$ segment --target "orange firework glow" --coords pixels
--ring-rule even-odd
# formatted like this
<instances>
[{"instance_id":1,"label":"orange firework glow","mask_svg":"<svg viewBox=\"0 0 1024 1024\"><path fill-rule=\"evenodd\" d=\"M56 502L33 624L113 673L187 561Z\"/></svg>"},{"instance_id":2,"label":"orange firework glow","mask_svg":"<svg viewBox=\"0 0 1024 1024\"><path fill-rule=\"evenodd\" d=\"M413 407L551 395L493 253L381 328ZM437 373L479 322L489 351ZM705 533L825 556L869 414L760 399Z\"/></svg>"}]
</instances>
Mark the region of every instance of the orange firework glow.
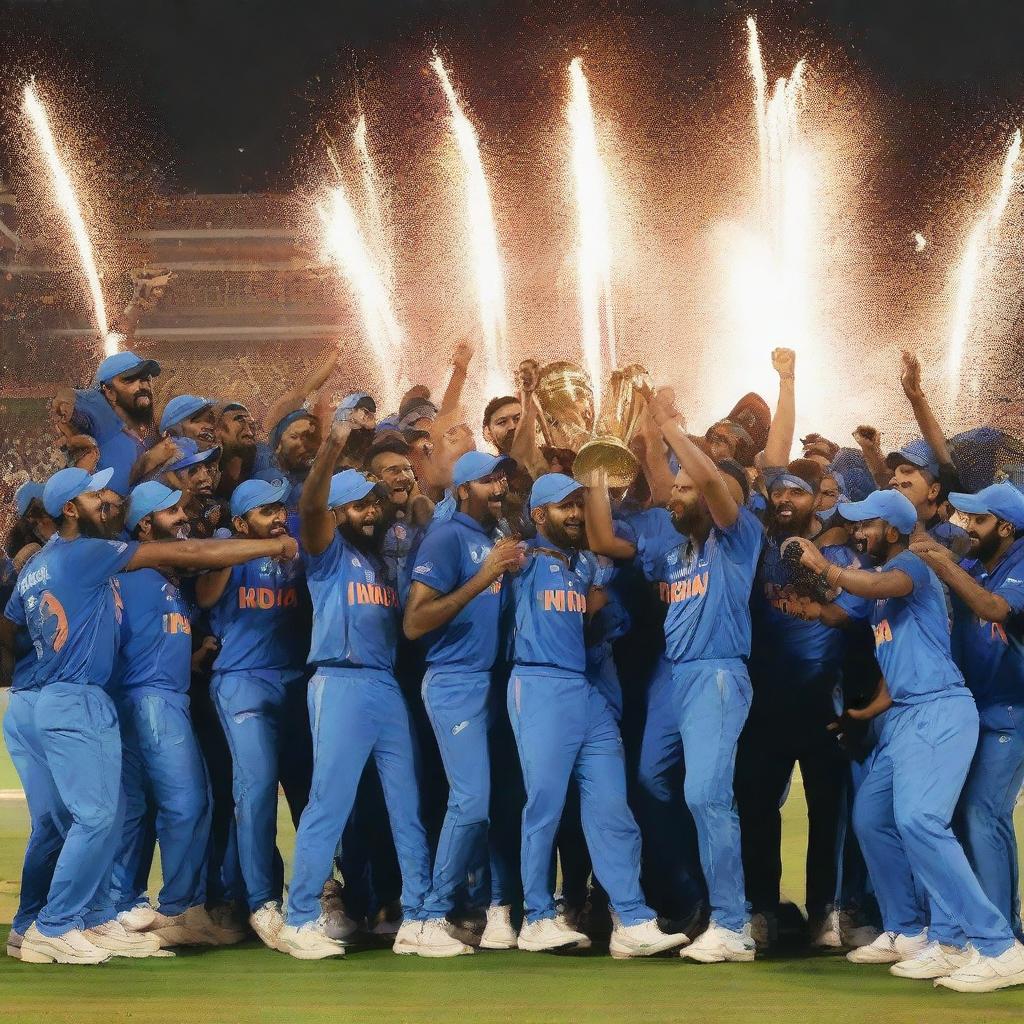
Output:
<instances>
[{"instance_id":1,"label":"orange firework glow","mask_svg":"<svg viewBox=\"0 0 1024 1024\"><path fill-rule=\"evenodd\" d=\"M607 196L609 191L606 171L600 154L588 83L580 58L575 58L569 66L570 98L566 113L570 128L572 161L577 214L577 269L584 363L592 381L596 403L602 390L604 358L609 369L615 368L617 361L612 294L612 271L613 253Z\"/></svg>"},{"instance_id":2,"label":"orange firework glow","mask_svg":"<svg viewBox=\"0 0 1024 1024\"><path fill-rule=\"evenodd\" d=\"M963 352L972 327L972 309L981 268L994 235L1007 206L1017 170L1022 144L1021 130L1017 130L1005 155L998 187L989 207L979 218L971 231L958 272L957 287L953 316L953 322L948 349L947 374L949 401L956 404L960 393ZM975 379L974 388L979 383Z\"/></svg>"},{"instance_id":3,"label":"orange firework glow","mask_svg":"<svg viewBox=\"0 0 1024 1024\"><path fill-rule=\"evenodd\" d=\"M64 162L58 152L47 113L35 89L34 83L30 82L24 89L24 111L31 125L38 145L49 170L53 197L68 222L78 253L79 260L90 294L97 328L104 342L105 356L118 352L120 336L109 333L103 294L90 239L76 194Z\"/></svg>"},{"instance_id":4,"label":"orange firework glow","mask_svg":"<svg viewBox=\"0 0 1024 1024\"><path fill-rule=\"evenodd\" d=\"M497 234L489 190L480 153L476 130L464 113L440 56L435 55L429 64L437 75L448 102L451 115L451 126L463 170L465 190L465 214L471 252L472 270L475 279L484 350L485 385L489 395L509 391L504 270L498 246Z\"/></svg>"}]
</instances>

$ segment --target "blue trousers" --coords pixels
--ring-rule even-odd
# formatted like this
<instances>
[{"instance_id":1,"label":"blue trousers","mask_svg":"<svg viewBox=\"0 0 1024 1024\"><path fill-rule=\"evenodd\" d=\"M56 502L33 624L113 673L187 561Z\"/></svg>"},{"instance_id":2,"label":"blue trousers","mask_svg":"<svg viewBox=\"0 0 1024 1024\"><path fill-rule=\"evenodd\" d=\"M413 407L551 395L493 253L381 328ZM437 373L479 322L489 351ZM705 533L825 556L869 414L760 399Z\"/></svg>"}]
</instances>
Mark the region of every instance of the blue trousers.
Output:
<instances>
[{"instance_id":1,"label":"blue trousers","mask_svg":"<svg viewBox=\"0 0 1024 1024\"><path fill-rule=\"evenodd\" d=\"M40 690L16 690L11 692L7 711L4 717L3 730L8 752L20 778L25 795L31 824L31 829L24 856L19 903L12 922L12 929L23 935L46 902L58 856L64 843L72 819L57 790L40 743L35 723L35 707Z\"/></svg>"},{"instance_id":2,"label":"blue trousers","mask_svg":"<svg viewBox=\"0 0 1024 1024\"><path fill-rule=\"evenodd\" d=\"M117 912L129 911L134 907L148 902L148 883L156 846L155 812L146 783L145 769L131 714L122 707L119 713L122 744L122 790L125 812L113 865L111 894Z\"/></svg>"},{"instance_id":3,"label":"blue trousers","mask_svg":"<svg viewBox=\"0 0 1024 1024\"><path fill-rule=\"evenodd\" d=\"M672 772L682 759L685 763L683 795L695 823L700 859L707 887L712 920L729 930L741 930L749 919L745 896L739 821L733 794L737 743L751 705L751 686L747 670L740 659L673 663L671 680L652 690L637 782L654 799L668 800Z\"/></svg>"},{"instance_id":4,"label":"blue trousers","mask_svg":"<svg viewBox=\"0 0 1024 1024\"><path fill-rule=\"evenodd\" d=\"M1024 713L1019 708L1002 705L979 710L980 727L978 743L954 818L954 828L984 893L1006 919L1019 940L1024 934L1021 928L1018 854L1013 819L1014 807L1024 779ZM943 914L941 908L932 904L930 930L940 942L961 946L967 941L953 921Z\"/></svg>"},{"instance_id":5,"label":"blue trousers","mask_svg":"<svg viewBox=\"0 0 1024 1024\"><path fill-rule=\"evenodd\" d=\"M917 704L894 707L888 713L868 775L861 783L854 805L854 827L861 844L880 907L885 930L905 934L920 933L925 923L914 880L925 890L933 912L950 921L982 955L995 956L1009 948L1015 938L1009 924L984 893L950 824L977 745L979 715L968 691Z\"/></svg>"},{"instance_id":6,"label":"blue trousers","mask_svg":"<svg viewBox=\"0 0 1024 1024\"><path fill-rule=\"evenodd\" d=\"M522 824L522 876L527 920L531 922L555 916L555 906L550 881L550 865L571 775L579 785L583 826L597 879L608 893L610 903L625 926L653 919L656 914L646 905L639 881L641 836L627 802L624 760L621 740L613 712L604 696L580 674L516 666L511 675L508 693L508 711L517 743L526 793Z\"/></svg>"},{"instance_id":7,"label":"blue trousers","mask_svg":"<svg viewBox=\"0 0 1024 1024\"><path fill-rule=\"evenodd\" d=\"M145 806L147 799L154 809L156 838L160 848L163 883L158 899L158 911L171 917L206 902L207 878L206 852L210 833L211 803L207 773L190 718L187 695L148 691L139 695L127 694L121 702L121 713L127 740L126 745L139 759L129 756L126 763L140 770L126 773L125 788L128 807ZM135 858L144 847L145 819L132 816L122 831L117 876L126 878L141 875Z\"/></svg>"},{"instance_id":8,"label":"blue trousers","mask_svg":"<svg viewBox=\"0 0 1024 1024\"><path fill-rule=\"evenodd\" d=\"M322 668L309 680L308 703L313 745L313 776L309 802L302 814L297 832L287 917L289 925L300 926L319 917L319 899L325 881L330 877L337 844L351 813L363 768L372 754L384 792L403 883L401 902L406 920L423 920L423 904L430 887L430 859L426 835L420 816L418 781L418 750L409 711L394 676L382 670Z\"/></svg>"},{"instance_id":9,"label":"blue trousers","mask_svg":"<svg viewBox=\"0 0 1024 1024\"><path fill-rule=\"evenodd\" d=\"M88 927L99 920L87 920L97 901L109 905L109 893L101 890L108 885L119 817L123 807L120 794L121 746L116 710L112 700L100 686L54 682L44 686L36 701L34 719L38 740L54 785L70 816L71 823L58 856L45 903L36 916L36 925L44 935L55 936L74 928Z\"/></svg>"},{"instance_id":10,"label":"blue trousers","mask_svg":"<svg viewBox=\"0 0 1024 1024\"><path fill-rule=\"evenodd\" d=\"M233 789L238 850L249 908L253 911L267 902L283 900L283 865L276 843L278 782L282 785L296 826L307 803L311 779L312 757L306 701L306 677L286 672L215 672L211 682L211 692L231 752Z\"/></svg>"},{"instance_id":11,"label":"blue trousers","mask_svg":"<svg viewBox=\"0 0 1024 1024\"><path fill-rule=\"evenodd\" d=\"M490 793L489 734L491 673L430 668L424 677L421 690L423 702L437 741L449 787L447 807L436 851L430 893L424 905L426 917L442 917L453 909L457 890L464 884L471 869L483 870L487 857Z\"/></svg>"}]
</instances>

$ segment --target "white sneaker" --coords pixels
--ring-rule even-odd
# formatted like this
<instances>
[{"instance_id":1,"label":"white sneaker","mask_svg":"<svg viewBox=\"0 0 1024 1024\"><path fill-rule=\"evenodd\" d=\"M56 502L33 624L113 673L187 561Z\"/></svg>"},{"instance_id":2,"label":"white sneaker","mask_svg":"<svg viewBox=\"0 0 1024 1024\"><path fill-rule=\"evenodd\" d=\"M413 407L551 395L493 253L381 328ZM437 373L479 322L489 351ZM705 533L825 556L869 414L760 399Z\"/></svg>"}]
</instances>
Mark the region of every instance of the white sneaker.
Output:
<instances>
[{"instance_id":1,"label":"white sneaker","mask_svg":"<svg viewBox=\"0 0 1024 1024\"><path fill-rule=\"evenodd\" d=\"M156 912L149 902L132 907L129 911L122 912L117 914L117 919L127 931L143 931L149 929L153 924L156 918Z\"/></svg>"},{"instance_id":2,"label":"white sneaker","mask_svg":"<svg viewBox=\"0 0 1024 1024\"><path fill-rule=\"evenodd\" d=\"M591 949L592 941L589 936L585 933L580 925L580 915L578 911L570 910L556 913L554 920L556 926L564 932L568 932L577 937L574 948L578 950Z\"/></svg>"},{"instance_id":3,"label":"white sneaker","mask_svg":"<svg viewBox=\"0 0 1024 1024\"><path fill-rule=\"evenodd\" d=\"M154 923L143 934L155 935L164 947L182 945L210 945L217 946L232 945L245 940L245 932L226 927L214 921L204 907L200 905L191 908L180 914L169 916L156 912Z\"/></svg>"},{"instance_id":4,"label":"white sneaker","mask_svg":"<svg viewBox=\"0 0 1024 1024\"><path fill-rule=\"evenodd\" d=\"M651 956L686 944L690 941L684 933L664 933L654 918L637 924L627 926L620 923L614 928L610 940L609 951L612 958L621 959Z\"/></svg>"},{"instance_id":5,"label":"white sneaker","mask_svg":"<svg viewBox=\"0 0 1024 1024\"><path fill-rule=\"evenodd\" d=\"M419 956L427 958L444 958L475 953L474 947L463 942L453 934L453 927L445 918L432 918L423 922L418 937L418 944L415 951Z\"/></svg>"},{"instance_id":6,"label":"white sneaker","mask_svg":"<svg viewBox=\"0 0 1024 1024\"><path fill-rule=\"evenodd\" d=\"M911 958L923 950L928 944L927 932L922 930L918 935L908 936L893 932L884 932L872 943L852 950L846 955L849 962L861 964L894 964Z\"/></svg>"},{"instance_id":7,"label":"white sneaker","mask_svg":"<svg viewBox=\"0 0 1024 1024\"><path fill-rule=\"evenodd\" d=\"M342 944L328 938L323 930L323 917L296 927L284 923L277 934L276 949L300 960L318 960L345 956L345 950Z\"/></svg>"},{"instance_id":8,"label":"white sneaker","mask_svg":"<svg viewBox=\"0 0 1024 1024\"><path fill-rule=\"evenodd\" d=\"M249 924L258 937L268 948L277 949L277 938L284 924L284 919L280 904L275 901L268 901L251 914L249 918Z\"/></svg>"},{"instance_id":9,"label":"white sneaker","mask_svg":"<svg viewBox=\"0 0 1024 1024\"><path fill-rule=\"evenodd\" d=\"M158 957L173 957L175 953L161 948L160 941L155 935L127 930L122 924L115 919L85 930L84 935L96 947L107 950L115 957L137 958Z\"/></svg>"},{"instance_id":10,"label":"white sneaker","mask_svg":"<svg viewBox=\"0 0 1024 1024\"><path fill-rule=\"evenodd\" d=\"M590 939L582 933L574 931L556 918L546 918L533 922L524 922L517 939L517 945L520 950L536 952L584 948L590 947Z\"/></svg>"},{"instance_id":11,"label":"white sneaker","mask_svg":"<svg viewBox=\"0 0 1024 1024\"><path fill-rule=\"evenodd\" d=\"M518 934L511 922L511 909L508 905L488 907L486 925L480 940L480 948L495 950L516 949Z\"/></svg>"},{"instance_id":12,"label":"white sneaker","mask_svg":"<svg viewBox=\"0 0 1024 1024\"><path fill-rule=\"evenodd\" d=\"M757 913L752 915L750 922L750 930L757 952L766 952L778 941L778 922L775 914L763 913Z\"/></svg>"},{"instance_id":13,"label":"white sneaker","mask_svg":"<svg viewBox=\"0 0 1024 1024\"><path fill-rule=\"evenodd\" d=\"M9 932L6 945L6 952L8 956L14 959L21 959L21 950L24 936L16 931L12 928Z\"/></svg>"},{"instance_id":14,"label":"white sneaker","mask_svg":"<svg viewBox=\"0 0 1024 1024\"><path fill-rule=\"evenodd\" d=\"M845 910L839 912L840 932L844 946L853 949L872 944L880 935L881 931L873 925L860 923L854 915Z\"/></svg>"},{"instance_id":15,"label":"white sneaker","mask_svg":"<svg viewBox=\"0 0 1024 1024\"><path fill-rule=\"evenodd\" d=\"M44 964L54 963L67 964L98 964L106 962L112 956L109 950L99 948L86 938L82 930L72 929L58 936L46 936L40 933L34 922L28 929L22 940L20 960L25 963Z\"/></svg>"},{"instance_id":16,"label":"white sneaker","mask_svg":"<svg viewBox=\"0 0 1024 1024\"><path fill-rule=\"evenodd\" d=\"M713 921L704 933L685 949L680 950L679 956L702 963L738 962L752 962L755 958L756 948L749 923L740 931L725 929Z\"/></svg>"},{"instance_id":17,"label":"white sneaker","mask_svg":"<svg viewBox=\"0 0 1024 1024\"><path fill-rule=\"evenodd\" d=\"M420 938L423 922L419 921L403 921L396 931L392 948L395 953L401 955L415 954L419 952Z\"/></svg>"},{"instance_id":18,"label":"white sneaker","mask_svg":"<svg viewBox=\"0 0 1024 1024\"><path fill-rule=\"evenodd\" d=\"M898 977L921 980L930 980L950 975L966 964L970 958L971 950L941 944L936 941L928 943L923 949L913 956L894 964L890 968L890 973Z\"/></svg>"},{"instance_id":19,"label":"white sneaker","mask_svg":"<svg viewBox=\"0 0 1024 1024\"><path fill-rule=\"evenodd\" d=\"M812 930L810 945L817 949L841 949L844 944L839 911L832 909L817 924Z\"/></svg>"},{"instance_id":20,"label":"white sneaker","mask_svg":"<svg viewBox=\"0 0 1024 1024\"><path fill-rule=\"evenodd\" d=\"M972 950L972 955L964 965L948 976L937 978L933 984L960 992L989 992L1018 985L1024 985L1024 946L1015 941L1011 947L998 956L993 957L980 954L977 950Z\"/></svg>"}]
</instances>

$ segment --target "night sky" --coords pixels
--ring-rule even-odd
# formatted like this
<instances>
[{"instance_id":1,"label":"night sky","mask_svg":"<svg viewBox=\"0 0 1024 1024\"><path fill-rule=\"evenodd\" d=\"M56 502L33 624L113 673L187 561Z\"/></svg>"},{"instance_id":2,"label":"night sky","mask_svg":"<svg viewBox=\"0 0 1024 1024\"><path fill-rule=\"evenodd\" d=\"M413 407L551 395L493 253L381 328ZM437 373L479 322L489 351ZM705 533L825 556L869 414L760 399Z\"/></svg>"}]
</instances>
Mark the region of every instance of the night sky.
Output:
<instances>
[{"instance_id":1,"label":"night sky","mask_svg":"<svg viewBox=\"0 0 1024 1024\"><path fill-rule=\"evenodd\" d=\"M106 118L132 122L126 137L142 138L159 160L161 185L173 190L228 191L290 188L296 184L296 151L319 123L377 82L405 74L412 88L434 44L457 57L460 78L485 94L491 86L498 105L514 105L517 91L530 88L535 61L569 56L597 38L618 37L626 49L659 51L664 62L687 61L687 70L708 81L735 65L735 40L745 15L756 13L763 33L787 43L794 58L817 46L841 54L885 92L930 106L954 133L962 125L1013 117L1024 103L1024 3L1013 0L827 0L751 4L710 0L526 3L513 0L243 0L91 0L0 0L0 54L4 54L5 100L29 72L58 81L82 100L92 96Z\"/></svg>"}]
</instances>

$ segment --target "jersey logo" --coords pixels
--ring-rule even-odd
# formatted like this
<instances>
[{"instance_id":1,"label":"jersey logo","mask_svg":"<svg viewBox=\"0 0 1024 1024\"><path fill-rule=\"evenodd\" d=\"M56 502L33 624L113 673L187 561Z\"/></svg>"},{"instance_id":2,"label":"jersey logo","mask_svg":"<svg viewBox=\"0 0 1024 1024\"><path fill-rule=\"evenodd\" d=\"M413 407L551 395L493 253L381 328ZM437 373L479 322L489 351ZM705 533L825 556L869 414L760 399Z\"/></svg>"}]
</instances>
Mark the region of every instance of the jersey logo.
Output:
<instances>
[{"instance_id":1,"label":"jersey logo","mask_svg":"<svg viewBox=\"0 0 1024 1024\"><path fill-rule=\"evenodd\" d=\"M412 573L429 574L433 568L432 563L428 562L416 565Z\"/></svg>"},{"instance_id":2,"label":"jersey logo","mask_svg":"<svg viewBox=\"0 0 1024 1024\"><path fill-rule=\"evenodd\" d=\"M882 619L878 624L873 627L876 647L884 643L893 641L893 637L890 625L887 619Z\"/></svg>"},{"instance_id":3,"label":"jersey logo","mask_svg":"<svg viewBox=\"0 0 1024 1024\"><path fill-rule=\"evenodd\" d=\"M166 613L162 617L163 631L168 634L173 635L191 635L191 627L188 618L177 612Z\"/></svg>"},{"instance_id":4,"label":"jersey logo","mask_svg":"<svg viewBox=\"0 0 1024 1024\"><path fill-rule=\"evenodd\" d=\"M66 613L61 603L52 593L47 591L41 595L39 608L42 624L42 630L49 643L51 650L55 653L60 652L68 639L68 622Z\"/></svg>"},{"instance_id":5,"label":"jersey logo","mask_svg":"<svg viewBox=\"0 0 1024 1024\"><path fill-rule=\"evenodd\" d=\"M19 592L24 595L26 591L35 586L49 582L50 576L47 566L43 565L36 569L22 574L17 583Z\"/></svg>"},{"instance_id":6,"label":"jersey logo","mask_svg":"<svg viewBox=\"0 0 1024 1024\"><path fill-rule=\"evenodd\" d=\"M457 735L467 728L470 724L468 720L465 720L452 727L451 732L453 736Z\"/></svg>"},{"instance_id":7,"label":"jersey logo","mask_svg":"<svg viewBox=\"0 0 1024 1024\"><path fill-rule=\"evenodd\" d=\"M358 557L353 556L351 559L351 565L357 568L361 568L361 563Z\"/></svg>"},{"instance_id":8,"label":"jersey logo","mask_svg":"<svg viewBox=\"0 0 1024 1024\"><path fill-rule=\"evenodd\" d=\"M708 589L708 572L671 583L663 582L659 583L659 596L664 603L671 604L682 602L694 598L702 597Z\"/></svg>"},{"instance_id":9,"label":"jersey logo","mask_svg":"<svg viewBox=\"0 0 1024 1024\"><path fill-rule=\"evenodd\" d=\"M542 598L545 612L552 611L582 613L586 613L586 598L584 594L574 590L544 590Z\"/></svg>"},{"instance_id":10,"label":"jersey logo","mask_svg":"<svg viewBox=\"0 0 1024 1024\"><path fill-rule=\"evenodd\" d=\"M992 622L989 639L993 642L1000 642L1005 645L1008 644L1008 637L1002 624L997 622Z\"/></svg>"},{"instance_id":11,"label":"jersey logo","mask_svg":"<svg viewBox=\"0 0 1024 1024\"><path fill-rule=\"evenodd\" d=\"M266 587L238 587L238 607L242 609L269 609L275 607L292 607L297 605L297 593L295 587L287 587L277 590Z\"/></svg>"},{"instance_id":12,"label":"jersey logo","mask_svg":"<svg viewBox=\"0 0 1024 1024\"><path fill-rule=\"evenodd\" d=\"M386 607L395 607L398 603L396 591L392 587L375 584L366 584L349 582L347 588L347 602L349 606L358 605L374 605Z\"/></svg>"},{"instance_id":13,"label":"jersey logo","mask_svg":"<svg viewBox=\"0 0 1024 1024\"><path fill-rule=\"evenodd\" d=\"M113 596L115 621L119 624L122 622L124 605L120 590L120 581L115 577L110 577L110 583Z\"/></svg>"},{"instance_id":14,"label":"jersey logo","mask_svg":"<svg viewBox=\"0 0 1024 1024\"><path fill-rule=\"evenodd\" d=\"M549 572L553 574L558 574L560 571L560 566L556 564L550 564L549 567Z\"/></svg>"}]
</instances>

